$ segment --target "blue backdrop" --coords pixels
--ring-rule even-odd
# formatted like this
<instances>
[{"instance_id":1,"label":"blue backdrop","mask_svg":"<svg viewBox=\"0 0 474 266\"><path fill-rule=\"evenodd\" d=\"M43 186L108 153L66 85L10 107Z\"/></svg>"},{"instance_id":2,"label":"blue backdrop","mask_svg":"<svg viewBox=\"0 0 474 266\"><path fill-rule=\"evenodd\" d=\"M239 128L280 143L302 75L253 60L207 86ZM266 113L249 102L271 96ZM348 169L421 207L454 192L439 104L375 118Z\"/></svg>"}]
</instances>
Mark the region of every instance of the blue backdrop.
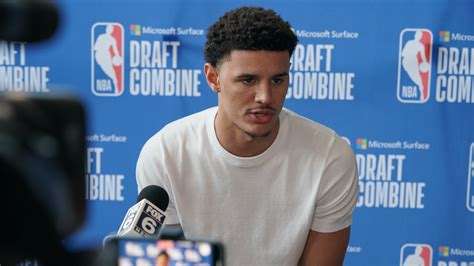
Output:
<instances>
[{"instance_id":1,"label":"blue backdrop","mask_svg":"<svg viewBox=\"0 0 474 266\"><path fill-rule=\"evenodd\" d=\"M291 82L286 101L286 107L332 128L347 140L355 151L359 168L360 191L345 265L403 265L420 246L424 265L474 265L474 22L472 1L348 1L201 1L66 0L57 2L62 15L61 24L56 35L49 41L37 44L0 42L0 91L15 87L18 91L47 93L72 92L82 99L88 111L87 160L85 181L87 185L88 217L83 230L69 240L69 244L78 248L99 245L104 236L117 230L127 210L136 200L135 164L141 148L146 140L170 121L215 105L217 101L216 96L208 87L203 74L203 49L207 27L226 11L241 5L257 5L272 8L291 23L300 40L292 59Z\"/></svg>"}]
</instances>

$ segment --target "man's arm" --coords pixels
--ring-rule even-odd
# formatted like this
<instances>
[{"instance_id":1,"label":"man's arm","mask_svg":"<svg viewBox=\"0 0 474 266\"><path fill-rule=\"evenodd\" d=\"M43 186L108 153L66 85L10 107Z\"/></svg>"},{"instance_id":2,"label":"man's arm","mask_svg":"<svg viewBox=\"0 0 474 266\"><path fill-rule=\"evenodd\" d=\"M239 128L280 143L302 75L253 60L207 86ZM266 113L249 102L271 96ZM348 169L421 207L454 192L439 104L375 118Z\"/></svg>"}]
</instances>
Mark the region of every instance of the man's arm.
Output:
<instances>
[{"instance_id":1,"label":"man's arm","mask_svg":"<svg viewBox=\"0 0 474 266\"><path fill-rule=\"evenodd\" d=\"M344 256L348 245L350 234L350 227L331 233L322 233L311 230L310 232L299 264L302 265L327 266L332 266L343 265Z\"/></svg>"}]
</instances>

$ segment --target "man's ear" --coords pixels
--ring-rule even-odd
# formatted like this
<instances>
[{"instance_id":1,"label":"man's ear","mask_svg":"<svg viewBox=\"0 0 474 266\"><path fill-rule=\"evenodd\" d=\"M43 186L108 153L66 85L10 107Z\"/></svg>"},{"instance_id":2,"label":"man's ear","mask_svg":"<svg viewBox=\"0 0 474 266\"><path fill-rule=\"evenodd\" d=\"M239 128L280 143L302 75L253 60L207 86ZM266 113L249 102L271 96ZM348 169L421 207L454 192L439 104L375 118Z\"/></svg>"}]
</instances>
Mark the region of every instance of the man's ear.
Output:
<instances>
[{"instance_id":1,"label":"man's ear","mask_svg":"<svg viewBox=\"0 0 474 266\"><path fill-rule=\"evenodd\" d=\"M217 67L212 66L210 63L206 63L204 66L204 71L207 82L209 86L214 92L218 93L220 92L219 75Z\"/></svg>"}]
</instances>

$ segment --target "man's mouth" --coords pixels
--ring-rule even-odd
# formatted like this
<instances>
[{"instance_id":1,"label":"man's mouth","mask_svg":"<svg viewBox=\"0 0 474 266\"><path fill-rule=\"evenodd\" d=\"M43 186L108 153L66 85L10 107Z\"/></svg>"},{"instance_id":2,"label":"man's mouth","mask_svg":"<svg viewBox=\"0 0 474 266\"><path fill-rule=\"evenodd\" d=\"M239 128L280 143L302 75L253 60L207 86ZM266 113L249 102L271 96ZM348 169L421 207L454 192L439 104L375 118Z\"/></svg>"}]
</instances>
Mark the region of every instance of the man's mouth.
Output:
<instances>
[{"instance_id":1,"label":"man's mouth","mask_svg":"<svg viewBox=\"0 0 474 266\"><path fill-rule=\"evenodd\" d=\"M250 112L250 116L253 121L257 123L267 123L271 120L274 115L274 112L271 110L255 110Z\"/></svg>"}]
</instances>

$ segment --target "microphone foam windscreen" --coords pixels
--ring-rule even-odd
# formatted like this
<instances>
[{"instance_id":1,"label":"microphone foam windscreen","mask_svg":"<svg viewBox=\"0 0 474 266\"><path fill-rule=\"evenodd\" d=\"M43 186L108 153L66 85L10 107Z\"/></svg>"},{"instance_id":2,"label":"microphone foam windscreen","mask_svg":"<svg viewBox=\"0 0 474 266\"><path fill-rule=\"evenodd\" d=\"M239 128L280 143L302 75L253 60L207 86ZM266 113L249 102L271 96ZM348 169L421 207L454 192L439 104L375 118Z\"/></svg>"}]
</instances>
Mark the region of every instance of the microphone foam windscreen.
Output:
<instances>
[{"instance_id":1,"label":"microphone foam windscreen","mask_svg":"<svg viewBox=\"0 0 474 266\"><path fill-rule=\"evenodd\" d=\"M146 199L162 210L164 211L167 209L169 202L169 196L165 189L159 186L155 185L150 185L146 187L142 189L142 190L139 194L137 200L137 202L141 201L142 199Z\"/></svg>"},{"instance_id":2,"label":"microphone foam windscreen","mask_svg":"<svg viewBox=\"0 0 474 266\"><path fill-rule=\"evenodd\" d=\"M52 37L57 30L60 22L60 16L59 9L52 0L0 0L0 40L10 41L31 42L44 40Z\"/></svg>"}]
</instances>

